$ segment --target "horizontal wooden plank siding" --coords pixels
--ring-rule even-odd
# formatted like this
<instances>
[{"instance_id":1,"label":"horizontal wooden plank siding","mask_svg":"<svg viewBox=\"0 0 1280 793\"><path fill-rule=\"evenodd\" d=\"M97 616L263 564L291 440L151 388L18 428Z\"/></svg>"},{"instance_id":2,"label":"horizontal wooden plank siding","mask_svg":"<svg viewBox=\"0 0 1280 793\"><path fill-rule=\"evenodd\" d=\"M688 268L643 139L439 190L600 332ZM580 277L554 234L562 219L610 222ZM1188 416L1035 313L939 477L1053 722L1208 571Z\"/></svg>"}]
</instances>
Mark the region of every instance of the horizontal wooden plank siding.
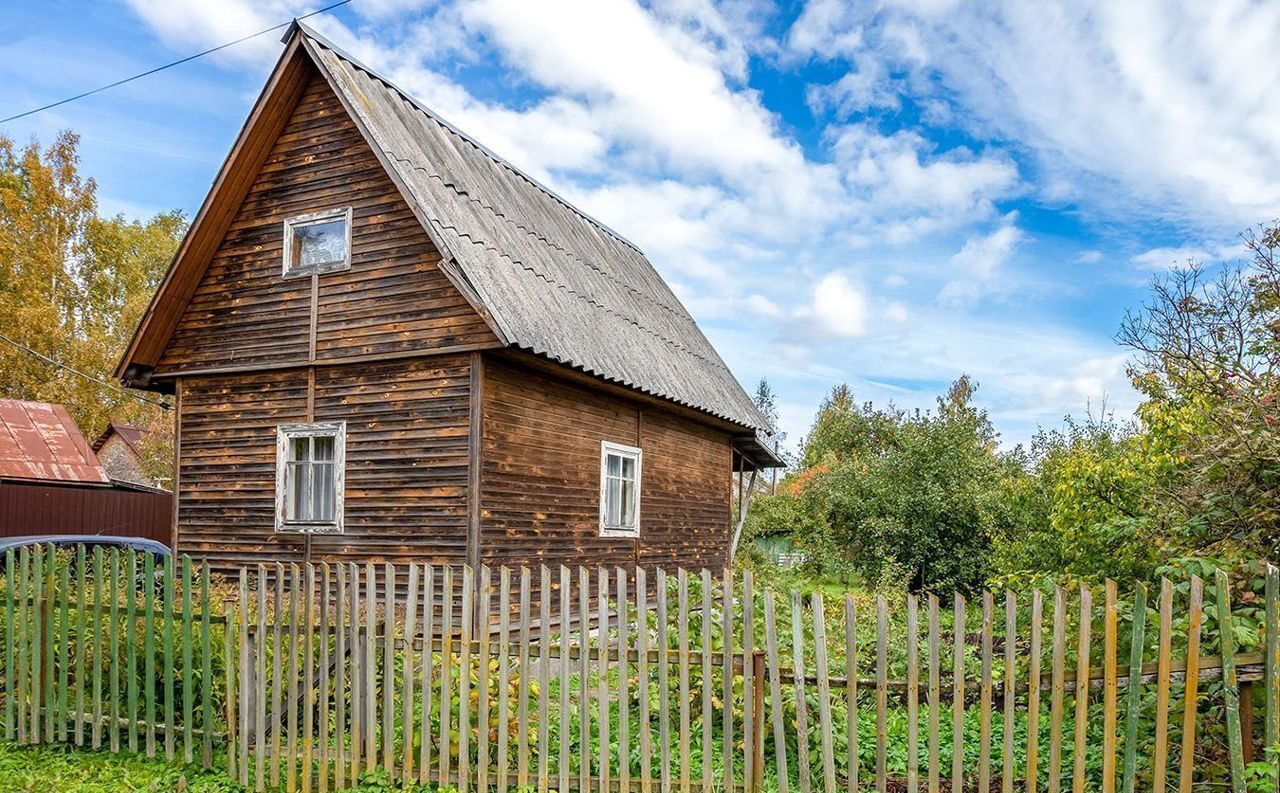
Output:
<instances>
[{"instance_id":1,"label":"horizontal wooden plank siding","mask_svg":"<svg viewBox=\"0 0 1280 793\"><path fill-rule=\"evenodd\" d=\"M220 568L246 563L302 561L302 537L276 534L273 529L276 439L277 425L306 421L308 380L305 371L290 371L249 375L185 378L180 382L179 418L182 436L178 477L178 551L205 558Z\"/></svg>"},{"instance_id":2,"label":"horizontal wooden plank siding","mask_svg":"<svg viewBox=\"0 0 1280 793\"><path fill-rule=\"evenodd\" d=\"M649 408L643 412L640 433L644 459L641 503L642 531L638 547L639 563L646 567L719 569L726 562L731 529L732 448L727 435L689 420Z\"/></svg>"},{"instance_id":3,"label":"horizontal wooden plank siding","mask_svg":"<svg viewBox=\"0 0 1280 793\"><path fill-rule=\"evenodd\" d=\"M487 360L483 413L481 540L483 561L491 565L573 565L584 563L632 567L639 561L648 564L720 565L728 543L731 448L728 435L635 402L601 394L542 372L494 358ZM640 540L599 536L600 458L602 440L640 447L643 452Z\"/></svg>"},{"instance_id":4,"label":"horizontal wooden plank siding","mask_svg":"<svg viewBox=\"0 0 1280 793\"><path fill-rule=\"evenodd\" d=\"M314 358L318 361L497 343L490 329L439 269L439 253L325 81L314 75L243 202L194 294L160 363L159 374L267 364L306 363L312 356L312 278L282 278L283 222L290 217L326 209L353 207L351 269L320 275L314 324Z\"/></svg>"},{"instance_id":5,"label":"horizontal wooden plank siding","mask_svg":"<svg viewBox=\"0 0 1280 793\"><path fill-rule=\"evenodd\" d=\"M363 365L317 367L308 411L309 378L306 369L244 375L183 378L181 406L182 434L178 545L181 552L209 558L216 566L302 561L303 537L274 532L276 427L281 424L313 421L347 421L345 531L341 536L315 536L312 560L465 561L469 356L449 355Z\"/></svg>"},{"instance_id":6,"label":"horizontal wooden plank siding","mask_svg":"<svg viewBox=\"0 0 1280 793\"><path fill-rule=\"evenodd\" d=\"M315 421L347 421L345 530L343 536L315 536L312 559L336 561L370 560L396 562L464 563L466 552L466 494L468 463L469 385L470 362L468 355L453 355L371 365L316 369Z\"/></svg>"}]
</instances>

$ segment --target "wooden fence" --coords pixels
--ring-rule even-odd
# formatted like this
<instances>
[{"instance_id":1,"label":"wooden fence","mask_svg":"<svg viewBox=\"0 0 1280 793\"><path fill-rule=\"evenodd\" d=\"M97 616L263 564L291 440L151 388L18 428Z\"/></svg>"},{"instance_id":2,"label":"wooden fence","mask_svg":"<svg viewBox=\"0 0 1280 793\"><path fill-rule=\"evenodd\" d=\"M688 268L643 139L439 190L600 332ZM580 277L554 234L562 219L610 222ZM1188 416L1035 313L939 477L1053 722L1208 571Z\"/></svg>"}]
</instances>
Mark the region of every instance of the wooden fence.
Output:
<instances>
[{"instance_id":1,"label":"wooden fence","mask_svg":"<svg viewBox=\"0 0 1280 793\"><path fill-rule=\"evenodd\" d=\"M277 565L244 570L227 582L184 559L175 565L128 553L60 554L49 550L9 555L4 578L4 735L17 743L61 742L142 751L221 767L251 790L341 790L370 773L462 790L705 792L739 789L834 793L942 790L1021 792L1245 789L1250 761L1280 738L1277 626L1280 574L1269 566L1233 612L1231 583L1219 572L1206 590L1197 577L1121 600L1115 585L1075 592L983 595L977 603L908 597L899 612L882 597L777 594L743 578L700 571L489 569L359 564Z\"/></svg>"}]
</instances>

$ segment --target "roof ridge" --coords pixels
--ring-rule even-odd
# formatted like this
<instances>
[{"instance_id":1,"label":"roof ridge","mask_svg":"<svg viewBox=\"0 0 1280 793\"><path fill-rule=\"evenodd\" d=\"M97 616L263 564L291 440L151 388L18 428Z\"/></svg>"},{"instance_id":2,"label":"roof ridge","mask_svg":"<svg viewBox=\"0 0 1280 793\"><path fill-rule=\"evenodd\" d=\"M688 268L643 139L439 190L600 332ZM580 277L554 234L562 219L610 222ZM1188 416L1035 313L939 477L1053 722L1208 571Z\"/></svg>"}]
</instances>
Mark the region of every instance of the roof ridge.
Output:
<instances>
[{"instance_id":1,"label":"roof ridge","mask_svg":"<svg viewBox=\"0 0 1280 793\"><path fill-rule=\"evenodd\" d=\"M530 175L490 149L427 106L411 94L377 71L371 68L301 20L293 21L303 33L351 64L384 84L429 117L500 165L509 170L590 223L642 255L643 251L638 246L606 224L585 212Z\"/></svg>"},{"instance_id":2,"label":"roof ridge","mask_svg":"<svg viewBox=\"0 0 1280 793\"><path fill-rule=\"evenodd\" d=\"M692 319L687 313L622 280L615 274L587 260L567 249L557 241L550 239L544 234L512 218L491 204L483 201L444 178L441 174L432 172L387 150L387 154L397 161L425 174L429 178L435 179L461 197L488 211L495 217L575 261L605 277L620 287L652 303L668 312L683 318Z\"/></svg>"}]
</instances>

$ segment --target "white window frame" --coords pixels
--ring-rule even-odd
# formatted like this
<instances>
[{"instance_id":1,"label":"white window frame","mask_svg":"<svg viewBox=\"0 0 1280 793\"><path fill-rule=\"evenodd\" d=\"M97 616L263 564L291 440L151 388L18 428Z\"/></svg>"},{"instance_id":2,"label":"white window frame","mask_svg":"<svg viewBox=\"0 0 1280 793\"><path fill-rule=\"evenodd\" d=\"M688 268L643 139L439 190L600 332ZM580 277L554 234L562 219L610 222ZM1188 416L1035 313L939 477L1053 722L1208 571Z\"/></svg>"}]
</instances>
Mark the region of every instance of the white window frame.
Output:
<instances>
[{"instance_id":1,"label":"white window frame","mask_svg":"<svg viewBox=\"0 0 1280 793\"><path fill-rule=\"evenodd\" d=\"M297 216L287 219L283 222L283 251L282 274L284 278L294 278L307 277L317 274L350 269L352 252L351 248L353 211L351 207L319 211ZM332 262L321 265L311 265L291 267L295 228L333 221L345 220L345 257L339 262Z\"/></svg>"},{"instance_id":2,"label":"white window frame","mask_svg":"<svg viewBox=\"0 0 1280 793\"><path fill-rule=\"evenodd\" d=\"M344 529L345 444L346 422L324 422L318 423L279 425L277 431L275 501L275 531L280 533L327 534L342 534ZM334 519L330 521L302 521L286 519L286 495L287 469L289 458L289 440L302 437L334 437Z\"/></svg>"},{"instance_id":3,"label":"white window frame","mask_svg":"<svg viewBox=\"0 0 1280 793\"><path fill-rule=\"evenodd\" d=\"M606 441L601 441L599 508L599 529L601 537L639 538L640 534L641 518L641 499L643 468L643 453L640 448ZM635 460L635 505L634 528L607 525L607 464L610 455L615 455Z\"/></svg>"}]
</instances>

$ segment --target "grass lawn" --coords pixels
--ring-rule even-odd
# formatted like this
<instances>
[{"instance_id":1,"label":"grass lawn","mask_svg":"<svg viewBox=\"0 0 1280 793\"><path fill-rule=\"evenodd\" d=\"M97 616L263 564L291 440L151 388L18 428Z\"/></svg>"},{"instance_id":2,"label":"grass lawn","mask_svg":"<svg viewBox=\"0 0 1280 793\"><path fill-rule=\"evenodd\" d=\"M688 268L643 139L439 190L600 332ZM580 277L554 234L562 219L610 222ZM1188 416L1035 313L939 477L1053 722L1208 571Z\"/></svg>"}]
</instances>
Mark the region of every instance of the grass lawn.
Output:
<instances>
[{"instance_id":1,"label":"grass lawn","mask_svg":"<svg viewBox=\"0 0 1280 793\"><path fill-rule=\"evenodd\" d=\"M150 759L138 754L83 750L60 745L20 747L0 741L0 790L9 793L99 793L123 791L186 791L190 793L230 793L243 790L240 786L230 781L218 770L205 771L196 767L184 768L160 758Z\"/></svg>"}]
</instances>

